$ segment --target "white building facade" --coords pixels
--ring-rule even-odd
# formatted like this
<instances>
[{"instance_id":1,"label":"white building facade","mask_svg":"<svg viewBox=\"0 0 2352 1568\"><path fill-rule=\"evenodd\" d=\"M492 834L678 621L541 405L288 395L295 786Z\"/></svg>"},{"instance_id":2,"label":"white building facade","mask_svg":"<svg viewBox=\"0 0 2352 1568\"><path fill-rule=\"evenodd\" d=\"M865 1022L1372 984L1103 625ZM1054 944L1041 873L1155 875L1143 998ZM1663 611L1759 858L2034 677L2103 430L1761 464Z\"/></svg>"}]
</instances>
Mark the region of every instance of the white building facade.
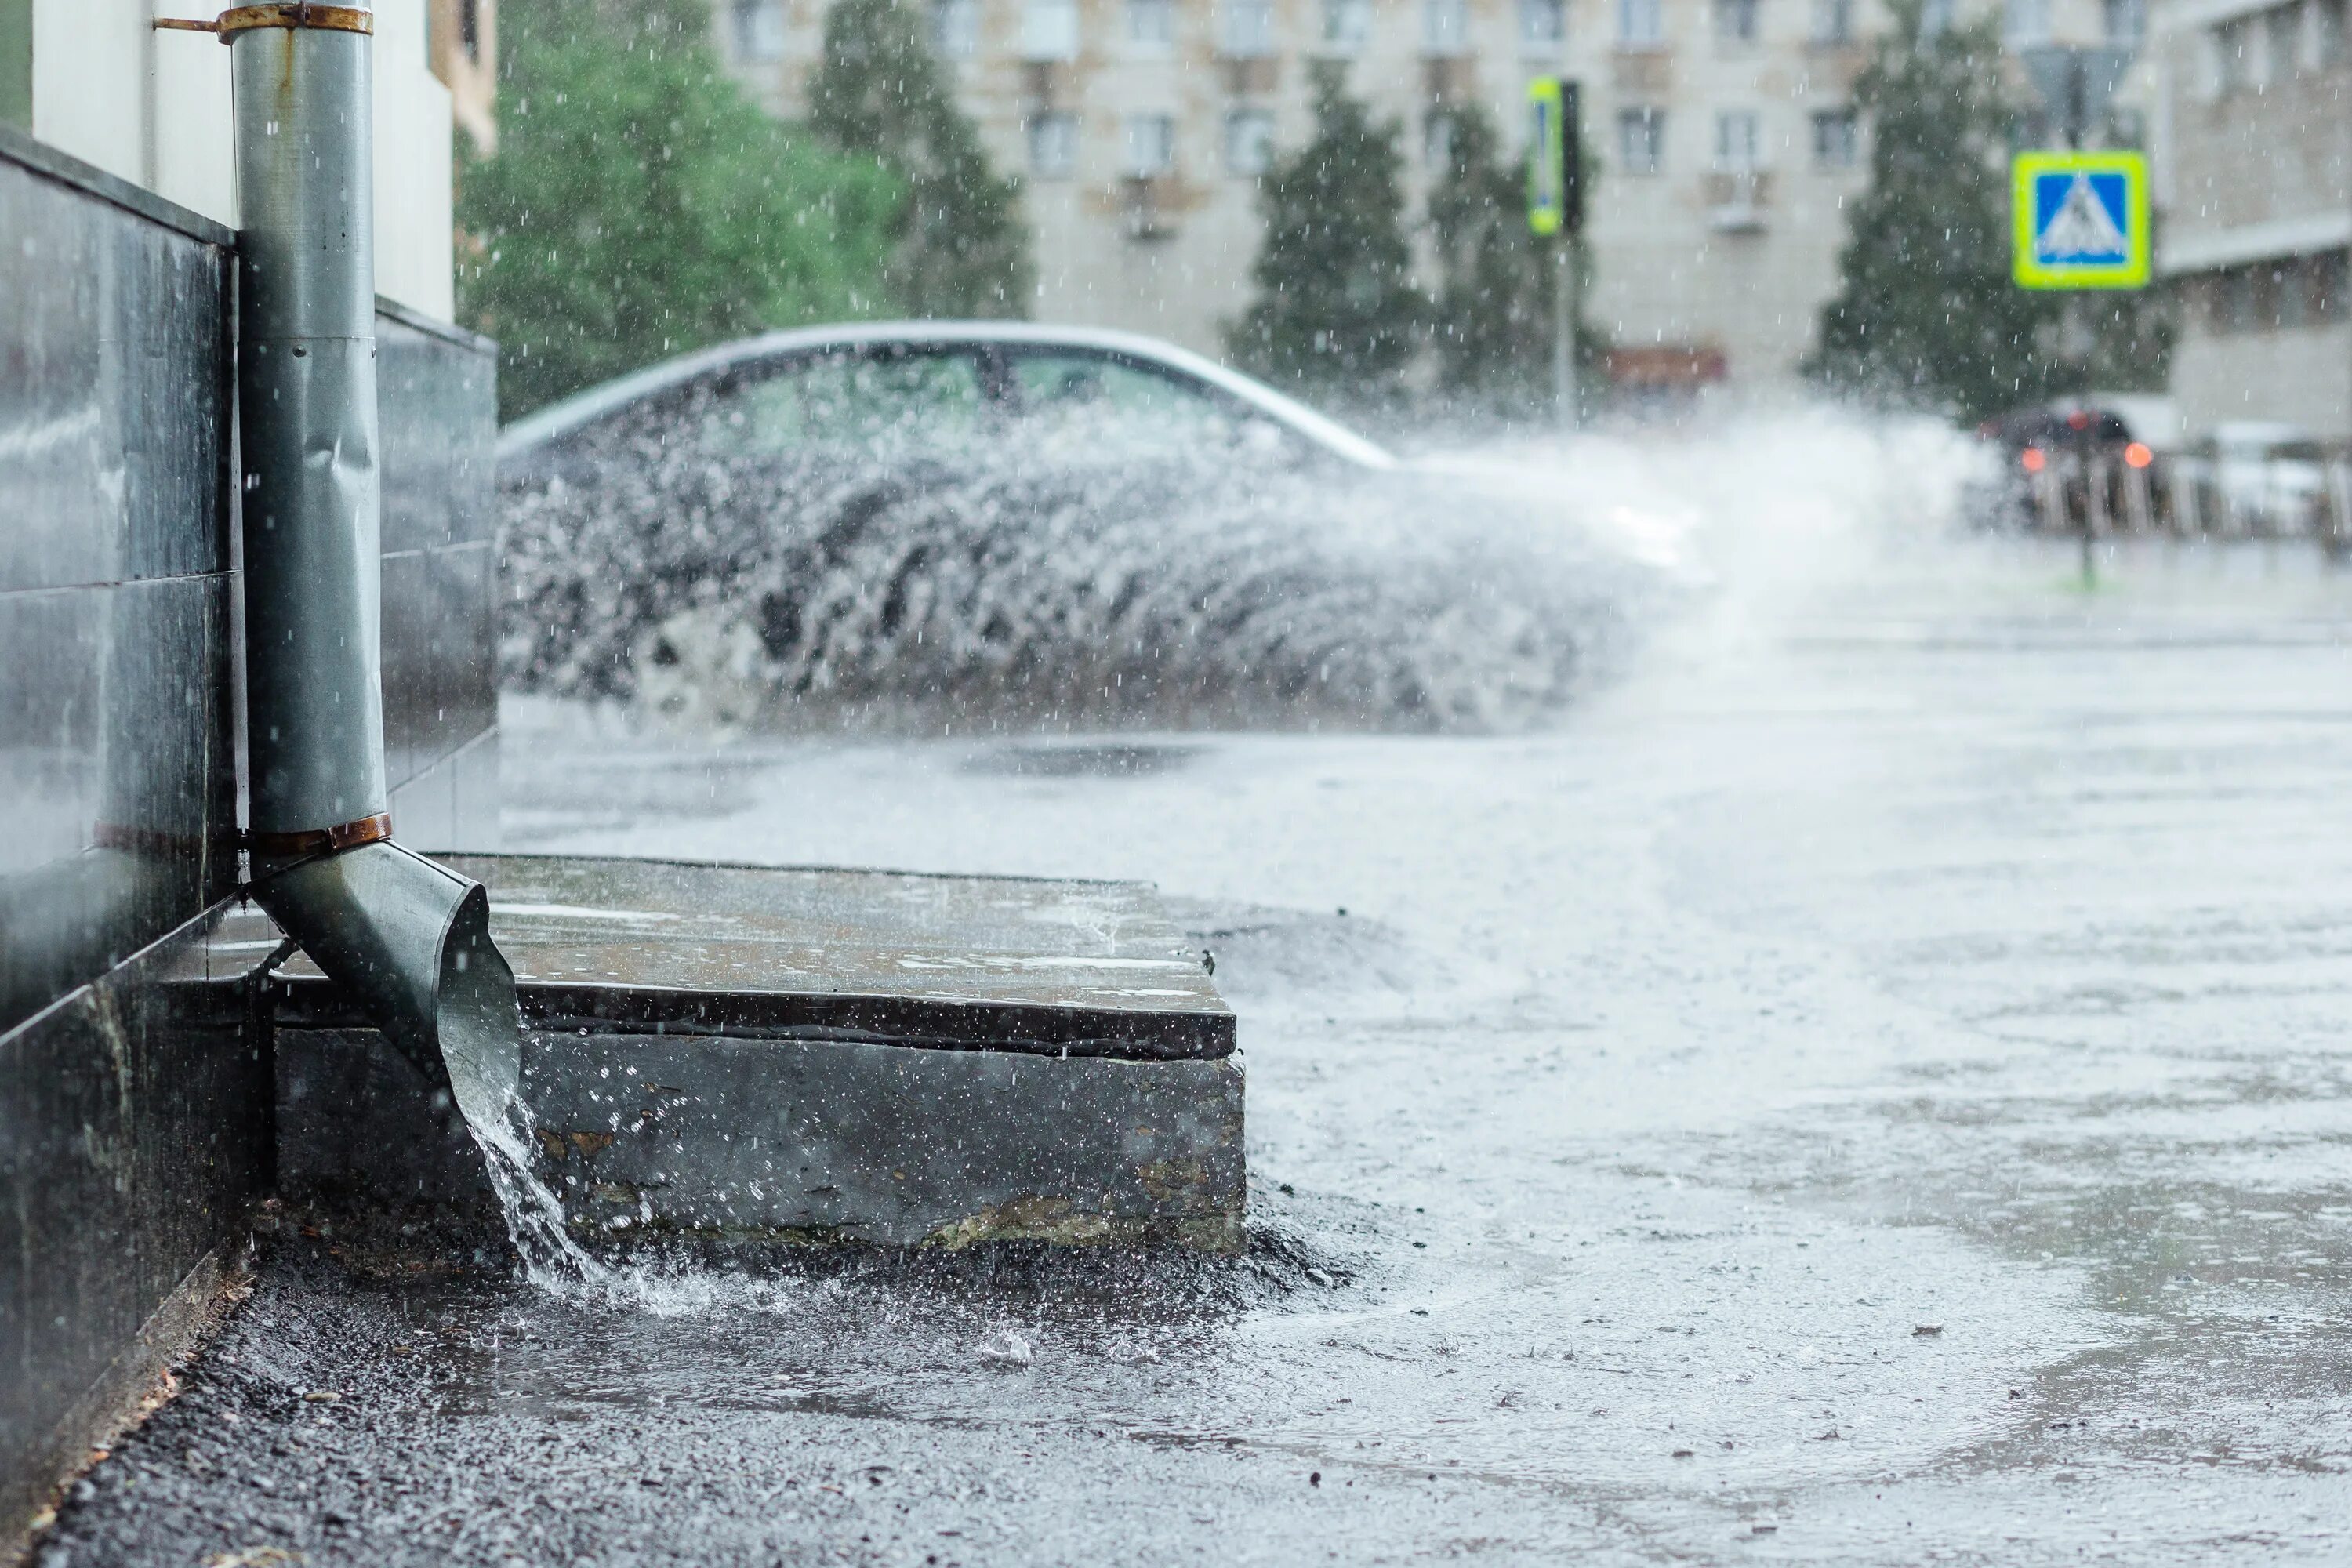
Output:
<instances>
[{"instance_id":1,"label":"white building facade","mask_svg":"<svg viewBox=\"0 0 2352 1568\"><path fill-rule=\"evenodd\" d=\"M1560 74L1581 83L1586 141L1600 166L1589 213L1596 274L1587 315L1612 342L1612 377L1624 392L1670 395L1713 387L1752 397L1792 391L1822 302L1833 292L1846 205L1866 182L1867 130L1853 110L1852 86L1886 16L1880 0L929 0L934 38L1000 167L1022 174L1040 268L1037 318L1148 331L1212 354L1247 302L1260 226L1255 195L1268 157L1310 134L1310 63L1344 60L1351 91L1403 126L1411 208L1417 215L1443 157L1447 110L1475 102L1496 120L1507 149L1522 145L1527 81ZM735 75L776 113L797 114L820 47L825 0L715 0L717 43ZM2138 38L2140 0L2011 0L2003 27L2012 44Z\"/></svg>"},{"instance_id":2,"label":"white building facade","mask_svg":"<svg viewBox=\"0 0 2352 1568\"><path fill-rule=\"evenodd\" d=\"M2352 44L2344 0L2172 0L2159 15L2155 66L2158 82L2157 184L2160 207L2157 269L2179 300L2179 330L2172 362L2172 391L2191 432L2234 421L2256 420L2296 426L2338 446L2352 444Z\"/></svg>"}]
</instances>

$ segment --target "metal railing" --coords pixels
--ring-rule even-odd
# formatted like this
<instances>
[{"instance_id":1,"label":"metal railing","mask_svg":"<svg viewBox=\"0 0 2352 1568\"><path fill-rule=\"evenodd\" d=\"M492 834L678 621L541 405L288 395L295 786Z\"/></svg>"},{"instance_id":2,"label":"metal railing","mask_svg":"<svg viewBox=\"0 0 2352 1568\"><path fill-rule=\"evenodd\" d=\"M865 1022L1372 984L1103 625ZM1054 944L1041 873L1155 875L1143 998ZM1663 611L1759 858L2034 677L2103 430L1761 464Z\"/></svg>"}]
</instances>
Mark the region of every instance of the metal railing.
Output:
<instances>
[{"instance_id":1,"label":"metal railing","mask_svg":"<svg viewBox=\"0 0 2352 1568\"><path fill-rule=\"evenodd\" d=\"M2352 554L2352 449L2342 449L2318 461L2243 466L2232 473L2213 458L2189 455L2134 465L2119 454L2051 451L2039 469L2025 476L2023 500L2027 526L2036 532L2090 540L2137 536L2219 541L2307 539L2335 555Z\"/></svg>"}]
</instances>

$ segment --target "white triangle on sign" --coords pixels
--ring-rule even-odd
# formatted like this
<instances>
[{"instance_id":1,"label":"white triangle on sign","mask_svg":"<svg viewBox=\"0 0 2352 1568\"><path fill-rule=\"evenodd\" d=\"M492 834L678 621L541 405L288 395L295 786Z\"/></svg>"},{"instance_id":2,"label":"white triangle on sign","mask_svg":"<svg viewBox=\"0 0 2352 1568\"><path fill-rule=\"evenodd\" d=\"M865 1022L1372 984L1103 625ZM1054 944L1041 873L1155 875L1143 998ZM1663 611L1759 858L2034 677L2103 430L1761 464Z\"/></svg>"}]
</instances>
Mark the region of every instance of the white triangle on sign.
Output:
<instances>
[{"instance_id":1,"label":"white triangle on sign","mask_svg":"<svg viewBox=\"0 0 2352 1568\"><path fill-rule=\"evenodd\" d=\"M2045 262L2122 258L2129 254L2129 242L2095 192L2086 173L2077 172L2058 210L2035 239L2036 258Z\"/></svg>"}]
</instances>

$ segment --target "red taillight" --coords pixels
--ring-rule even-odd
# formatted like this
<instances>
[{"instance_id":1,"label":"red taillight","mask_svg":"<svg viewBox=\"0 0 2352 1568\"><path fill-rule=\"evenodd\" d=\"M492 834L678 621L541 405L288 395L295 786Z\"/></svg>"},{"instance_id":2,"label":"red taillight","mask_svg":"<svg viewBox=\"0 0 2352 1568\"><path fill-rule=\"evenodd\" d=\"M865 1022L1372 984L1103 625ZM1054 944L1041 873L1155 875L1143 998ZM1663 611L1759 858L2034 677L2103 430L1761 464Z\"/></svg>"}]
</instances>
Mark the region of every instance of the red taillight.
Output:
<instances>
[{"instance_id":1,"label":"red taillight","mask_svg":"<svg viewBox=\"0 0 2352 1568\"><path fill-rule=\"evenodd\" d=\"M2148 468L2152 462L2153 455L2151 448L2143 443L2135 441L2126 446L2123 454L2125 463L2131 468L2137 469Z\"/></svg>"},{"instance_id":2,"label":"red taillight","mask_svg":"<svg viewBox=\"0 0 2352 1568\"><path fill-rule=\"evenodd\" d=\"M2067 424L2072 430L2080 431L2086 429L2090 422L2090 417L2087 412L2083 410L2074 410L2067 416Z\"/></svg>"},{"instance_id":3,"label":"red taillight","mask_svg":"<svg viewBox=\"0 0 2352 1568\"><path fill-rule=\"evenodd\" d=\"M2045 454L2038 447L2028 447L2023 450L2021 459L2024 470L2029 473L2038 473L2043 470L2046 461Z\"/></svg>"}]
</instances>

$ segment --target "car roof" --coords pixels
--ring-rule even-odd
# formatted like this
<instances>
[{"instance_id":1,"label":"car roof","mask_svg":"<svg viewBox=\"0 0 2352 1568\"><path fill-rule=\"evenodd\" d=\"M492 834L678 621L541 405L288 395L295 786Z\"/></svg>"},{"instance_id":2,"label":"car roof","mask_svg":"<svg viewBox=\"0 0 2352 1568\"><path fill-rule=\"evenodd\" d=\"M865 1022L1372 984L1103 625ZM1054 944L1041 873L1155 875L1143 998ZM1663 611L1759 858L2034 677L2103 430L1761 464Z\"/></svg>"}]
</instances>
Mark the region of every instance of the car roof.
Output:
<instances>
[{"instance_id":1,"label":"car roof","mask_svg":"<svg viewBox=\"0 0 2352 1568\"><path fill-rule=\"evenodd\" d=\"M1243 401L1339 457L1367 468L1393 468L1397 461L1387 450L1307 406L1244 374L1162 341L1124 331L1002 321L901 321L845 323L778 331L689 353L588 389L520 418L501 430L497 451L501 459L520 457L639 401L708 374L785 354L892 344L920 346L968 344L1080 349L1155 362L1206 383Z\"/></svg>"}]
</instances>

